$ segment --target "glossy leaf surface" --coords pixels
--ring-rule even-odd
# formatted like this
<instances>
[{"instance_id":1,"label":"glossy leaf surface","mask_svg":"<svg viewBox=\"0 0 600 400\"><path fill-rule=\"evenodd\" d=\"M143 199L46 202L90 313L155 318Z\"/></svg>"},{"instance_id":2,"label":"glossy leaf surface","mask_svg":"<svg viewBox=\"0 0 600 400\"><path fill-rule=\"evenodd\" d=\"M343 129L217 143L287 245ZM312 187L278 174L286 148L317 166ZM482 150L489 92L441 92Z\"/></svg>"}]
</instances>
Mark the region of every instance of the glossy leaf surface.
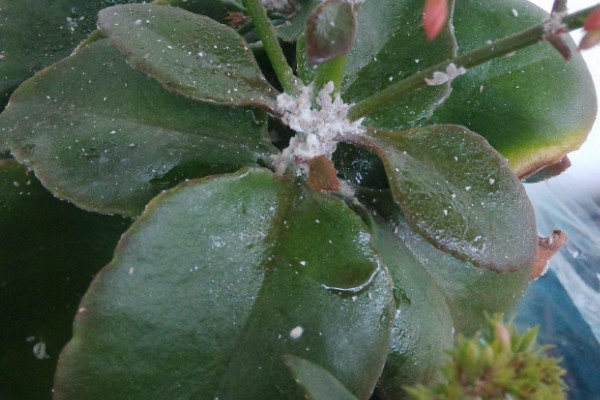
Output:
<instances>
[{"instance_id":1,"label":"glossy leaf surface","mask_svg":"<svg viewBox=\"0 0 600 400\"><path fill-rule=\"evenodd\" d=\"M45 189L25 167L12 160L0 160L0 288L0 397L4 400L50 400L54 374L59 352L72 335L72 322L79 301L97 271L111 259L113 250L120 236L129 225L128 221L119 218L89 214L55 198ZM36 358L33 349L41 343L45 343L47 358Z\"/></svg>"},{"instance_id":2,"label":"glossy leaf surface","mask_svg":"<svg viewBox=\"0 0 600 400\"><path fill-rule=\"evenodd\" d=\"M376 211L393 226L394 235L400 239L401 243L398 248L409 252L414 260L418 262L421 269L427 272L433 282L443 295L451 313L455 331L466 336L470 336L483 327L486 321L484 314L507 313L513 309L522 297L528 285L531 267L528 266L521 271L500 274L489 270L478 268L471 263L460 260L436 248L412 229L406 221L404 216L389 194L382 192L379 196L375 196ZM390 272L394 278L394 268L389 265Z\"/></svg>"},{"instance_id":3,"label":"glossy leaf surface","mask_svg":"<svg viewBox=\"0 0 600 400\"><path fill-rule=\"evenodd\" d=\"M349 55L341 92L345 102L354 103L378 92L392 84L421 70L452 57L455 53L455 39L447 24L436 40L430 43L426 38L421 25L423 6L423 0L384 0L382 1L367 1L361 6L358 18L358 34L356 43ZM367 126L390 129L403 129L415 126L430 116L434 109L445 99L449 92L448 83L438 86L428 86L390 104L367 117L363 125Z\"/></svg>"},{"instance_id":4,"label":"glossy leaf surface","mask_svg":"<svg viewBox=\"0 0 600 400\"><path fill-rule=\"evenodd\" d=\"M453 342L454 324L451 313L441 292L421 264L394 233L393 228L376 217L373 239L373 243L392 276L394 298L398 309L392 333L392 340L386 364L378 385L378 389L385 399L404 399L406 397L402 386L419 382L431 382L438 378L440 364L443 359L445 351L451 347Z\"/></svg>"},{"instance_id":5,"label":"glossy leaf surface","mask_svg":"<svg viewBox=\"0 0 600 400\"><path fill-rule=\"evenodd\" d=\"M31 76L37 71L69 55L79 42L85 39L88 34L95 29L96 15L99 9L118 3L135 2L124 0L0 0L0 112L12 91L23 81Z\"/></svg>"},{"instance_id":6,"label":"glossy leaf surface","mask_svg":"<svg viewBox=\"0 0 600 400\"><path fill-rule=\"evenodd\" d=\"M380 156L384 164L395 201L399 204L411 225L437 247L453 254L457 257L471 261L478 266L501 272L519 270L534 264L537 247L537 236L533 211L522 185L508 167L505 160L480 136L461 127L450 125L438 125L405 131L375 131L365 145Z\"/></svg>"},{"instance_id":7,"label":"glossy leaf surface","mask_svg":"<svg viewBox=\"0 0 600 400\"><path fill-rule=\"evenodd\" d=\"M310 65L318 65L348 53L356 40L357 23L353 5L348 2L341 0L327 0L319 5L312 13L307 21L304 34L306 43L307 60Z\"/></svg>"},{"instance_id":8,"label":"glossy leaf surface","mask_svg":"<svg viewBox=\"0 0 600 400\"><path fill-rule=\"evenodd\" d=\"M576 149L584 141L596 115L596 97L593 82L581 56L570 38L564 37L572 49L572 59L568 62L549 44L543 43L519 50L513 55L500 58L471 69L453 82L453 92L448 100L435 114L431 122L460 124L484 136L496 150L509 160L509 165L521 178L548 164L559 161L566 152ZM487 40L493 40L524 29L540 22L547 17L546 13L530 3L522 0L512 0L491 2L483 0L457 0L454 18L454 25L460 54L464 53L486 44ZM518 18L512 13L513 8L518 14Z\"/></svg>"},{"instance_id":9,"label":"glossy leaf surface","mask_svg":"<svg viewBox=\"0 0 600 400\"><path fill-rule=\"evenodd\" d=\"M351 393L332 375L328 371L317 365L307 360L293 356L284 356L284 361L292 373L297 383L303 390L308 400L329 400L333 399L340 400L356 400L356 397Z\"/></svg>"},{"instance_id":10,"label":"glossy leaf surface","mask_svg":"<svg viewBox=\"0 0 600 400\"><path fill-rule=\"evenodd\" d=\"M76 316L73 339L62 353L55 388L55 399L104 399L109 390L113 399L188 399L191 393L198 398L260 399L285 397L303 399L303 394L283 362L283 355L294 355L318 364L329 371L359 399L368 398L381 371L388 348L394 309L389 277L372 247L364 223L338 199L314 193L264 170L249 170L240 173L201 181L190 181L156 198L123 238L110 265L98 275L80 306L83 310Z\"/></svg>"},{"instance_id":11,"label":"glossy leaf surface","mask_svg":"<svg viewBox=\"0 0 600 400\"><path fill-rule=\"evenodd\" d=\"M207 17L189 12L179 8L153 5L127 5L108 8L101 11L98 16L98 26L111 39L111 43L127 58L131 65L158 81L167 89L196 100L232 105L248 105L272 108L277 92L264 78L247 44L234 30Z\"/></svg>"},{"instance_id":12,"label":"glossy leaf surface","mask_svg":"<svg viewBox=\"0 0 600 400\"><path fill-rule=\"evenodd\" d=\"M350 183L356 185L371 189L388 189L389 185L384 166L379 157L363 148L345 143L339 143L332 158L339 175Z\"/></svg>"},{"instance_id":13,"label":"glossy leaf surface","mask_svg":"<svg viewBox=\"0 0 600 400\"><path fill-rule=\"evenodd\" d=\"M192 12L204 15L223 24L227 23L227 17L229 12L241 12L243 9L243 5L241 0L154 0L152 3L156 5L168 5L181 8Z\"/></svg>"},{"instance_id":14,"label":"glossy leaf surface","mask_svg":"<svg viewBox=\"0 0 600 400\"><path fill-rule=\"evenodd\" d=\"M106 39L89 45L73 56L45 70L23 84L12 97L10 105L0 117L0 136L17 159L33 169L45 186L57 196L68 200L85 209L106 213L118 213L129 216L138 214L153 196L187 178L234 171L243 166L256 165L259 159L273 150L267 139L265 118L248 109L224 107L199 103L171 93L131 68Z\"/></svg>"}]
</instances>

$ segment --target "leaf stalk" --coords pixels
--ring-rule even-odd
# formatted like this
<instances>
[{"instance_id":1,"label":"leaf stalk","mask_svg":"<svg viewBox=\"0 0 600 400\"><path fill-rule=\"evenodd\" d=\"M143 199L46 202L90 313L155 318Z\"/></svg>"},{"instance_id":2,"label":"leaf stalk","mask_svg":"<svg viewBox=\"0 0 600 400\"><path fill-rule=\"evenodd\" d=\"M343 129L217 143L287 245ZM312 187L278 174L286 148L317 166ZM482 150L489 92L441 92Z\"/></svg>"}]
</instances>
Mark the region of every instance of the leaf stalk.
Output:
<instances>
[{"instance_id":1,"label":"leaf stalk","mask_svg":"<svg viewBox=\"0 0 600 400\"><path fill-rule=\"evenodd\" d=\"M437 71L445 71L449 64L454 64L458 67L463 67L467 69L477 66L493 59L534 44L544 40L546 32L545 21L537 25L454 58L441 62L415 74L388 87L380 92L357 103L349 110L349 119L353 121L371 114L387 103L393 101L406 94L419 89L427 85L425 78L429 78ZM582 27L588 14L597 8L600 4L595 5L563 17L563 22L568 30L574 30Z\"/></svg>"},{"instance_id":2,"label":"leaf stalk","mask_svg":"<svg viewBox=\"0 0 600 400\"><path fill-rule=\"evenodd\" d=\"M267 15L265 8L260 0L242 0L245 6L247 11L250 16L259 36L276 75L283 89L286 93L293 94L297 93L297 78L295 77L291 68L288 64L285 56L277 38L274 27Z\"/></svg>"},{"instance_id":3,"label":"leaf stalk","mask_svg":"<svg viewBox=\"0 0 600 400\"><path fill-rule=\"evenodd\" d=\"M325 62L321 64L316 68L314 82L315 89L314 92L318 93L325 85L331 81L334 83L334 93L339 92L346 64L347 55L343 55Z\"/></svg>"}]
</instances>

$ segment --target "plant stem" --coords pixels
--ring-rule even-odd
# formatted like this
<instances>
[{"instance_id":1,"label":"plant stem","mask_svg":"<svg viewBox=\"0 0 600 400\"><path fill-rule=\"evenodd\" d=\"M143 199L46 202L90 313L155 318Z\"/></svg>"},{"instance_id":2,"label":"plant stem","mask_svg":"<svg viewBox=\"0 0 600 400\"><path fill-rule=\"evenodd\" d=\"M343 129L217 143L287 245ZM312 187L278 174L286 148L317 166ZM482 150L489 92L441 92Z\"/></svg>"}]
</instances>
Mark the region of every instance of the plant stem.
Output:
<instances>
[{"instance_id":1,"label":"plant stem","mask_svg":"<svg viewBox=\"0 0 600 400\"><path fill-rule=\"evenodd\" d=\"M546 33L543 22L530 28L449 60L440 63L428 68L390 86L380 92L357 103L349 110L349 118L353 121L370 114L389 102L393 101L406 94L426 86L425 78L431 78L435 71L445 71L448 65L452 63L458 67L471 68L498 57L503 56L511 52L537 43L543 40ZM600 6L599 4L563 17L563 22L569 31L582 27L585 19L589 13Z\"/></svg>"},{"instance_id":2,"label":"plant stem","mask_svg":"<svg viewBox=\"0 0 600 400\"><path fill-rule=\"evenodd\" d=\"M284 91L291 94L296 93L296 79L291 68L288 64L284 54L276 36L274 28L268 17L261 0L242 0L245 6L247 11L250 16L264 47L268 57L271 62L275 73Z\"/></svg>"},{"instance_id":3,"label":"plant stem","mask_svg":"<svg viewBox=\"0 0 600 400\"><path fill-rule=\"evenodd\" d=\"M566 10L567 8L567 0L555 0L551 11L552 13L557 12L562 12Z\"/></svg>"},{"instance_id":4,"label":"plant stem","mask_svg":"<svg viewBox=\"0 0 600 400\"><path fill-rule=\"evenodd\" d=\"M328 82L333 81L335 89L334 93L339 91L347 59L347 55L342 55L319 65L315 71L314 86L314 92L318 93Z\"/></svg>"}]
</instances>

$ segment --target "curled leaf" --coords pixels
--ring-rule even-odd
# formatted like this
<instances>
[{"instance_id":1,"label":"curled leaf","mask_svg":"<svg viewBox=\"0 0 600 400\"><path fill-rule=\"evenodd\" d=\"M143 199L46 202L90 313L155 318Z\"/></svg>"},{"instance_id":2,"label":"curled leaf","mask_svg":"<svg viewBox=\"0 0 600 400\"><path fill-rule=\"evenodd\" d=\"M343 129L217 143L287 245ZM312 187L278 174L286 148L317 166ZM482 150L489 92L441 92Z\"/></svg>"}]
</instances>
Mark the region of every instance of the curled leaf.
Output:
<instances>
[{"instance_id":1,"label":"curled leaf","mask_svg":"<svg viewBox=\"0 0 600 400\"><path fill-rule=\"evenodd\" d=\"M532 173L531 175L527 176L524 182L529 183L533 183L543 181L561 174L569 168L571 167L571 163L570 159L566 155L557 162L552 163Z\"/></svg>"},{"instance_id":2,"label":"curled leaf","mask_svg":"<svg viewBox=\"0 0 600 400\"><path fill-rule=\"evenodd\" d=\"M550 260L568 240L568 236L565 232L558 230L554 230L551 236L547 238L539 238L538 243L538 248L537 257L531 272L531 280L536 280L547 272Z\"/></svg>"}]
</instances>

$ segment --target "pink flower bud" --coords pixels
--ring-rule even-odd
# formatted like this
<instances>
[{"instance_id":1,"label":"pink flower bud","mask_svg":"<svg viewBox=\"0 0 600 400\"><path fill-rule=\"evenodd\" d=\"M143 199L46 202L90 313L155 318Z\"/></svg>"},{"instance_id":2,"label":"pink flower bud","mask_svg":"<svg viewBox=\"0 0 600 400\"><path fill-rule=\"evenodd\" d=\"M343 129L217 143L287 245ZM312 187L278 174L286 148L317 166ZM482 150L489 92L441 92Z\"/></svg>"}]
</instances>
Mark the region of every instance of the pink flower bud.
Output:
<instances>
[{"instance_id":1,"label":"pink flower bud","mask_svg":"<svg viewBox=\"0 0 600 400\"><path fill-rule=\"evenodd\" d=\"M579 50L583 50L588 49L600 43L600 29L590 31L586 33L584 37L582 39L579 45Z\"/></svg>"},{"instance_id":2,"label":"pink flower bud","mask_svg":"<svg viewBox=\"0 0 600 400\"><path fill-rule=\"evenodd\" d=\"M426 0L423 15L423 27L428 40L434 40L439 34L444 26L448 16L448 7L447 0Z\"/></svg>"},{"instance_id":3,"label":"pink flower bud","mask_svg":"<svg viewBox=\"0 0 600 400\"><path fill-rule=\"evenodd\" d=\"M584 30L588 31L588 32L593 30L600 29L600 6L593 11L589 14L585 21L583 26Z\"/></svg>"},{"instance_id":4,"label":"pink flower bud","mask_svg":"<svg viewBox=\"0 0 600 400\"><path fill-rule=\"evenodd\" d=\"M590 48L600 43L600 6L593 11L589 14L584 23L583 29L587 32L580 42L579 49L581 50Z\"/></svg>"}]
</instances>

